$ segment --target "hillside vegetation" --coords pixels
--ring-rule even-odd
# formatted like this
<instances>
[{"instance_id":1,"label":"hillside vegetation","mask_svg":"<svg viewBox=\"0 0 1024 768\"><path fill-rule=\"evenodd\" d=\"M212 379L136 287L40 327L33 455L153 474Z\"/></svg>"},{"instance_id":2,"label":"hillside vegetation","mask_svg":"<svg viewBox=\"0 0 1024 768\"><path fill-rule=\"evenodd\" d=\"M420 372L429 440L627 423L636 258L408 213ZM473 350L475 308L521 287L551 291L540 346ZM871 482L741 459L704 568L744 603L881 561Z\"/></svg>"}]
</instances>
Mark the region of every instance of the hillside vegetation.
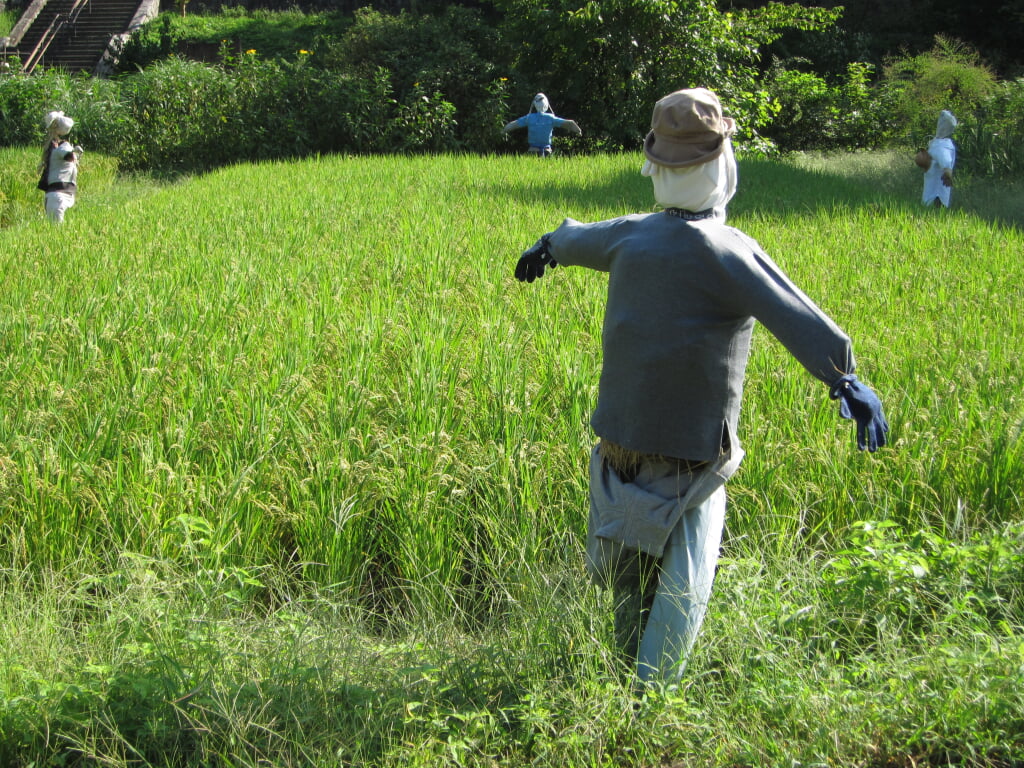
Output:
<instances>
[{"instance_id":1,"label":"hillside vegetation","mask_svg":"<svg viewBox=\"0 0 1024 768\"><path fill-rule=\"evenodd\" d=\"M781 152L899 147L909 152L932 136L939 108L949 108L960 118L958 172L963 175L1016 179L1024 167L1024 79L999 79L976 50L952 37L936 37L930 50L895 52L882 64L853 59L825 72L801 56L771 57L766 51L789 33L820 46L834 35L841 11L782 4L725 12L708 0L678 3L673 0L603 0L580 9L571 1L498 0L489 8L448 4L430 13L387 13L365 7L352 14L228 10L210 16L164 13L125 44L118 77L107 80L67 76L56 71L0 77L0 147L41 142L40 116L56 108L76 117L79 144L117 159L122 169L160 175L204 171L236 162L299 158L331 153L370 154L453 152L504 154L523 150L523 134L504 135L502 126L525 113L535 92L547 93L556 112L580 123L583 137L557 135L556 148L565 154L637 150L648 129L652 106L659 97L686 84L713 87L738 125L735 141L748 155L773 156Z\"/></svg>"}]
</instances>

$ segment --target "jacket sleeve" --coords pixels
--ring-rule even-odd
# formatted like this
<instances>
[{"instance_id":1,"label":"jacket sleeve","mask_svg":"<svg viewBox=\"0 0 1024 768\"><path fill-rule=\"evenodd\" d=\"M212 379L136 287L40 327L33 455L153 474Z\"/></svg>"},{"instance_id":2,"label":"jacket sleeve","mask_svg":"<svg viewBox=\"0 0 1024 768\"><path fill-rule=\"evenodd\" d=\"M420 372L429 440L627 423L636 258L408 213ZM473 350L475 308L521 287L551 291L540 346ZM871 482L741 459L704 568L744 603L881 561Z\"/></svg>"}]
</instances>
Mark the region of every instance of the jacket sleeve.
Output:
<instances>
[{"instance_id":1,"label":"jacket sleeve","mask_svg":"<svg viewBox=\"0 0 1024 768\"><path fill-rule=\"evenodd\" d=\"M730 294L739 305L734 309L746 312L765 327L812 375L830 386L844 375L853 373L856 365L849 336L806 295L789 278L753 240L733 229L740 243L730 254L723 255L721 263L732 288Z\"/></svg>"},{"instance_id":2,"label":"jacket sleeve","mask_svg":"<svg viewBox=\"0 0 1024 768\"><path fill-rule=\"evenodd\" d=\"M562 266L578 266L609 273L619 240L617 223L622 219L613 219L591 223L583 223L567 217L558 228L550 234L550 247L552 257Z\"/></svg>"}]
</instances>

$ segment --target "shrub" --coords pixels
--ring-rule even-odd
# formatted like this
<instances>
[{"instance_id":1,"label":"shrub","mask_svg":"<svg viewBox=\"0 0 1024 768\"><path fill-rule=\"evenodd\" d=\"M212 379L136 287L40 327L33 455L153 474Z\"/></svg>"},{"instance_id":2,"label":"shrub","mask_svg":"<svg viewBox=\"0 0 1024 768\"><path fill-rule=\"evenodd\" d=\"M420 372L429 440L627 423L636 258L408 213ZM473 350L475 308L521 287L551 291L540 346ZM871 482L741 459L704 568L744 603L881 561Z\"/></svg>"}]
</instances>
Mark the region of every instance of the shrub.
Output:
<instances>
[{"instance_id":1,"label":"shrub","mask_svg":"<svg viewBox=\"0 0 1024 768\"><path fill-rule=\"evenodd\" d=\"M320 84L317 114L311 129L315 137L315 143L321 152L339 151L362 152L384 151L389 148L390 136L381 128L392 119L396 102L393 98L390 74L385 68L379 68L363 77L346 74L325 77Z\"/></svg>"},{"instance_id":2,"label":"shrub","mask_svg":"<svg viewBox=\"0 0 1024 768\"><path fill-rule=\"evenodd\" d=\"M998 83L989 98L979 107L974 116L958 129L955 137L958 148L958 166L972 174L995 177L1020 177L1024 172L1024 78Z\"/></svg>"},{"instance_id":3,"label":"shrub","mask_svg":"<svg viewBox=\"0 0 1024 768\"><path fill-rule=\"evenodd\" d=\"M918 632L928 622L955 619L986 630L1003 622L1016 623L1023 607L1019 576L1024 565L1024 529L1018 524L1007 525L1004 530L960 542L949 540L933 530L921 530L909 535L892 521L854 523L848 546L838 551L823 572L822 595L828 615L835 617L841 634L854 646L869 646L876 631Z\"/></svg>"},{"instance_id":4,"label":"shrub","mask_svg":"<svg viewBox=\"0 0 1024 768\"><path fill-rule=\"evenodd\" d=\"M20 73L0 76L0 146L11 146L21 144L41 144L44 138L42 120L47 111L58 109L72 115L73 89L71 78L58 70L43 70L32 76L26 76Z\"/></svg>"},{"instance_id":5,"label":"shrub","mask_svg":"<svg viewBox=\"0 0 1024 768\"><path fill-rule=\"evenodd\" d=\"M396 148L401 151L446 151L455 149L455 107L444 99L441 93L437 91L429 95L417 84L407 100L398 105L397 115L391 124L393 131Z\"/></svg>"},{"instance_id":6,"label":"shrub","mask_svg":"<svg viewBox=\"0 0 1024 768\"><path fill-rule=\"evenodd\" d=\"M477 10L452 5L438 15L386 14L366 7L357 11L352 25L342 37L323 37L317 43L317 62L327 70L365 77L376 77L381 70L387 71L395 100L404 105L400 123L408 123L412 112L423 116L425 108L433 104L431 121L446 120L441 102L451 105L461 130L451 124L451 136L442 143L459 145L479 151L493 149L500 144L505 117L500 84L501 43L496 30L485 22ZM421 124L411 128L418 133L412 143L421 143L427 126ZM438 141L436 125L427 144Z\"/></svg>"},{"instance_id":7,"label":"shrub","mask_svg":"<svg viewBox=\"0 0 1024 768\"><path fill-rule=\"evenodd\" d=\"M890 93L899 120L905 126L910 144L923 145L934 133L936 120L941 109L949 109L961 120L970 115L989 99L997 85L995 76L982 61L978 53L966 44L937 35L934 46L930 51L914 56L899 57L888 61L884 68L883 85Z\"/></svg>"},{"instance_id":8,"label":"shrub","mask_svg":"<svg viewBox=\"0 0 1024 768\"><path fill-rule=\"evenodd\" d=\"M297 62L262 60L254 50L241 55L236 65L222 68L225 76L232 84L232 92L225 123L231 135L235 137L231 151L252 160L274 159L304 156L321 149L317 144L312 124L323 115L317 101L320 88L319 73L308 66L308 56L303 54Z\"/></svg>"},{"instance_id":9,"label":"shrub","mask_svg":"<svg viewBox=\"0 0 1024 768\"><path fill-rule=\"evenodd\" d=\"M229 143L236 144L240 139L229 130L238 124L228 119L236 115L237 96L234 89L235 81L221 68L172 58L122 82L128 107L135 121L131 143L120 150L126 168L145 168L165 171L175 169L203 169L222 164L231 153L225 148Z\"/></svg>"},{"instance_id":10,"label":"shrub","mask_svg":"<svg viewBox=\"0 0 1024 768\"><path fill-rule=\"evenodd\" d=\"M834 86L816 74L786 68L777 62L765 78L770 94L779 106L776 116L763 133L783 150L844 149L875 148L885 144L897 128L886 100L887 93L871 88L872 66L856 62L848 65L845 79Z\"/></svg>"}]
</instances>

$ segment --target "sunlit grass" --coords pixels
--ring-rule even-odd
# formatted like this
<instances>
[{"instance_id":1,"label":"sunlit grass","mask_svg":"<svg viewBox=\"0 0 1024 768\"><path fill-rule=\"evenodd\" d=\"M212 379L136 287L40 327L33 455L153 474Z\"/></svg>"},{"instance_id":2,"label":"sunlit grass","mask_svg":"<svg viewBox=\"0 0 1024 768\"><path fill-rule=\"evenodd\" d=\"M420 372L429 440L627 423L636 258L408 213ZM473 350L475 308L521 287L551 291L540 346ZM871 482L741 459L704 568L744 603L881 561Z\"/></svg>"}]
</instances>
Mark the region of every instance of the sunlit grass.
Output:
<instances>
[{"instance_id":1,"label":"sunlit grass","mask_svg":"<svg viewBox=\"0 0 1024 768\"><path fill-rule=\"evenodd\" d=\"M884 155L744 163L731 222L749 232L853 338L862 376L881 394L892 428L890 449L862 455L824 388L759 328L740 429L748 457L730 485L731 503L718 595L685 686L637 702L609 656L606 599L586 584L581 548L587 501L585 466L600 357L603 276L561 268L528 287L510 274L520 251L567 216L590 220L654 208L636 155L530 160L522 157L324 158L301 163L238 166L165 186L83 170L80 200L61 229L44 222L38 192L4 181L19 199L0 234L0 540L5 557L0 576L0 762L84 758L109 765L158 764L169 749L195 765L744 765L924 763L946 750L1019 749L1024 725L1019 690L1021 589L1007 589L1021 511L1021 233L986 212L987 190L967 186L950 212L918 206L918 174ZM826 590L828 561L840 558L860 520L896 522L907 535L923 527L957 543L1006 535L1005 549L991 548L992 615L975 608L976 581L925 581L940 607L921 619L920 594L906 583L899 540L878 567L879 612L835 616L837 594ZM24 175L25 153L0 155L4 173Z\"/></svg>"}]
</instances>

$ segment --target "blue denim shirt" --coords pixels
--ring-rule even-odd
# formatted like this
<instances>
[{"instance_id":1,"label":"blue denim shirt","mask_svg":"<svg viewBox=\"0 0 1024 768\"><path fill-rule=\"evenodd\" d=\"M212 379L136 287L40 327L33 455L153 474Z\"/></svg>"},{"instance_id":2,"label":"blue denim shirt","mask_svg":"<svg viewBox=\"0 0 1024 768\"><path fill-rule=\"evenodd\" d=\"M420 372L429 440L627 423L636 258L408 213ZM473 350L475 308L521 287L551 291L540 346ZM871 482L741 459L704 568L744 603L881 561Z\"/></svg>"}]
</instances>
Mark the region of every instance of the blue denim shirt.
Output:
<instances>
[{"instance_id":1,"label":"blue denim shirt","mask_svg":"<svg viewBox=\"0 0 1024 768\"><path fill-rule=\"evenodd\" d=\"M527 142L530 147L545 148L550 147L554 129L562 126L568 121L549 113L532 112L515 120L517 128L527 128Z\"/></svg>"}]
</instances>

